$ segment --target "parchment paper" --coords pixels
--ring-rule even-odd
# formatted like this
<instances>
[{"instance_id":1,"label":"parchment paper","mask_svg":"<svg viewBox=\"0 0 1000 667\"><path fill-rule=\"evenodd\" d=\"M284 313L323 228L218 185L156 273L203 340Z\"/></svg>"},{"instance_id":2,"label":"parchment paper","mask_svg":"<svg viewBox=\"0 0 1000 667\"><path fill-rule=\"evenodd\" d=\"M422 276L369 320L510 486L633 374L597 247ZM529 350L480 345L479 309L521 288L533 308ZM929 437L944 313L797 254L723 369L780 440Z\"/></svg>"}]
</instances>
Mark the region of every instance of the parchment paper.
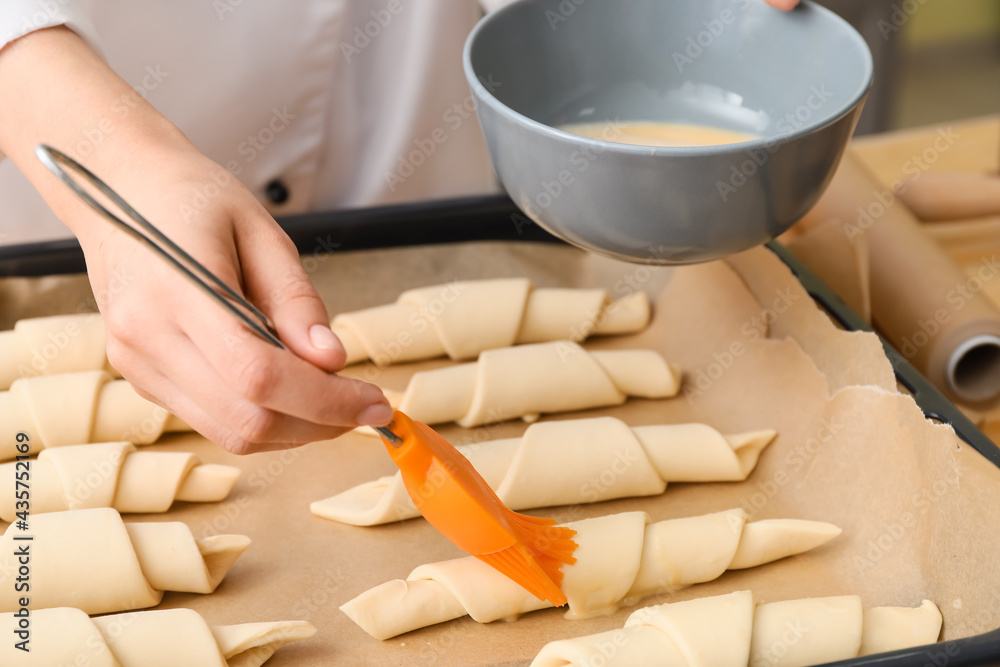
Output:
<instances>
[{"instance_id":1,"label":"parchment paper","mask_svg":"<svg viewBox=\"0 0 1000 667\"><path fill-rule=\"evenodd\" d=\"M881 289L891 307L897 308L927 276L897 278L911 272L897 266L899 257L909 261L920 253L909 252L889 258L888 263L869 247L869 233L856 233L860 227L867 227L868 220L858 217L857 205L877 211L882 204L893 199L892 188L908 178L921 178L925 172L951 172L977 174L1000 172L1000 114L978 118L853 139L847 155L863 166L871 181L866 187L843 190L835 200L836 180L816 210L825 209L825 219L812 214L786 235L789 248L860 314L868 319L875 300L871 293L878 268L882 270ZM1000 281L992 280L996 273L992 269L1000 248L1000 216L921 224L922 231L937 242L965 274L951 275L940 283L944 291L960 287L974 300L991 302L994 309L1000 308ZM917 326L918 320L927 322L927 313L936 310L939 297L925 288L919 301L901 309L910 316L893 317L899 335L884 330L898 348L914 354L913 335L921 342L926 331ZM1000 401L992 404L961 405L965 413L996 441L1000 440ZM954 310L956 303L949 303L944 309L952 331L959 331L954 325L966 324L965 331L981 328L982 319L968 317L972 309ZM933 368L911 358L946 394L949 388L939 381L942 369L941 356ZM927 352L931 346L947 352L955 347L939 330L921 350ZM902 204L893 203L884 218L903 216L913 219ZM970 300L961 295L961 305ZM881 255L887 254L884 242Z\"/></svg>"},{"instance_id":2,"label":"parchment paper","mask_svg":"<svg viewBox=\"0 0 1000 667\"><path fill-rule=\"evenodd\" d=\"M879 187L852 155L845 155L828 189L800 224L813 229L795 243L792 249L828 283L837 285L841 294L853 293L816 261L823 257L829 266L851 267L850 253L857 237L865 237L869 266L858 260L855 275L870 274L869 290L872 318L876 328L926 377L947 396L984 410L1000 404L999 365L981 358L965 360L966 373L948 370L968 343L984 336L1000 337L1000 310L980 290L997 272L997 268L988 262L970 288L965 274L901 202L876 204L880 217L857 217L871 202L871 193ZM833 243L816 244L812 249L800 244L827 240L830 224L841 227L842 254L832 253Z\"/></svg>"},{"instance_id":3,"label":"parchment paper","mask_svg":"<svg viewBox=\"0 0 1000 667\"><path fill-rule=\"evenodd\" d=\"M857 593L866 605L916 605L926 597L938 603L945 617L944 638L958 638L1000 626L1000 511L1000 472L956 438L950 428L926 422L909 396L900 395L876 339L869 334L844 332L834 327L776 258L762 248L719 263L674 269L622 264L565 247L483 243L339 254L306 263L332 312L392 301L402 289L463 278L528 275L539 285L604 286L616 297L638 286L655 298L652 326L640 335L591 339L588 348L652 347L685 369L684 393L667 401L631 400L620 408L577 413L544 419L613 415L633 424L705 421L725 433L772 427L780 433L746 483L673 484L660 496L536 511L563 521L641 508L655 520L743 507L756 519L789 517L835 522L845 534L813 552L749 570L728 573L716 581L646 600L645 604L751 589L759 601ZM196 436L175 437L153 449L194 449L204 460L240 466L245 471L229 499L217 505L177 504L172 512L130 520L186 521L197 535L244 533L254 541L213 596L167 593L161 608L191 606L215 624L306 618L320 630L314 638L281 649L268 665L525 665L547 641L621 627L631 609L584 621L566 621L558 609L532 613L516 621L482 625L466 618L383 641L372 639L337 609L341 603L386 580L405 577L418 564L461 555L421 519L372 528L340 525L309 514L308 503L394 470L380 440L355 434L285 452L237 458ZM449 424L440 430L456 444L521 434L527 425L519 422L468 430ZM413 371L451 363L437 361L379 370L361 365L350 372L400 390ZM74 312L87 297L71 279L64 295L49 288L44 297L52 312ZM0 304L19 303L34 281L0 282Z\"/></svg>"}]
</instances>

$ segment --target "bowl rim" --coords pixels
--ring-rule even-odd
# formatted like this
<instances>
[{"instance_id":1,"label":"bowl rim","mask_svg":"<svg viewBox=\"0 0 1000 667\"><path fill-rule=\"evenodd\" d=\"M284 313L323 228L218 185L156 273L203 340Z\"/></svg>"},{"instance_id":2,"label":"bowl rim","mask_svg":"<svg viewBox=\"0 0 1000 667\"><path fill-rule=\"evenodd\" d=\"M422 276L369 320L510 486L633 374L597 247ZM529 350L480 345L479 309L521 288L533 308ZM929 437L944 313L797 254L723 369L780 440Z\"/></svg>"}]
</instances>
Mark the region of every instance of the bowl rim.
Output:
<instances>
[{"instance_id":1,"label":"bowl rim","mask_svg":"<svg viewBox=\"0 0 1000 667\"><path fill-rule=\"evenodd\" d=\"M471 61L471 49L478 36L495 17L510 11L519 6L534 3L540 3L547 0L513 0L500 8L489 13L480 20L467 37L463 50L463 68L474 99L482 100L500 114L512 116L533 130L553 139L578 143L605 151L613 150L620 153L647 156L692 156L723 155L785 144L790 141L824 129L839 122L849 115L863 102L870 91L874 80L874 66L872 54L865 40L853 26L833 11L810 0L800 0L800 7L804 5L835 22L839 22L846 33L861 49L865 73L864 80L858 91L843 105L837 109L824 121L814 125L810 124L787 133L740 142L705 146L650 146L620 143L587 137L563 130L536 120L510 107L502 102L481 83ZM765 0L751 0L761 3Z\"/></svg>"}]
</instances>

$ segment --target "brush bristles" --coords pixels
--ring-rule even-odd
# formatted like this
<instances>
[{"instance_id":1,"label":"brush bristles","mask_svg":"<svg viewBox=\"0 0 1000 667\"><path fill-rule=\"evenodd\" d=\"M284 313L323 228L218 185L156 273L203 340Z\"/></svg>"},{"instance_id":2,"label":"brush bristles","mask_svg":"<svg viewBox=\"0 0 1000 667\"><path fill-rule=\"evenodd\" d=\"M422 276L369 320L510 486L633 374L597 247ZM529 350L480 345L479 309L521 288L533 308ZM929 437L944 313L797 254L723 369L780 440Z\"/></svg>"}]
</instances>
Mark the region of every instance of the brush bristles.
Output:
<instances>
[{"instance_id":1,"label":"brush bristles","mask_svg":"<svg viewBox=\"0 0 1000 667\"><path fill-rule=\"evenodd\" d=\"M571 537L576 534L572 529L556 525L554 520L520 514L508 510L507 518L512 528L517 532L519 540L523 542L539 555L547 557L560 563L571 564L577 562L573 554L578 545Z\"/></svg>"},{"instance_id":2,"label":"brush bristles","mask_svg":"<svg viewBox=\"0 0 1000 667\"><path fill-rule=\"evenodd\" d=\"M567 599L560 589L563 577L562 565L576 563L574 552L578 545L572 538L575 533L572 529L555 525L555 520L519 514L503 506L504 513L518 540L518 544L497 553L476 556L523 586L527 590L540 599L547 600L557 607L567 603Z\"/></svg>"},{"instance_id":3,"label":"brush bristles","mask_svg":"<svg viewBox=\"0 0 1000 667\"><path fill-rule=\"evenodd\" d=\"M558 586L546 573L533 556L531 550L522 544L517 543L506 549L490 554L476 554L476 557L516 582L537 598L548 601L557 607L567 603L567 599Z\"/></svg>"}]
</instances>

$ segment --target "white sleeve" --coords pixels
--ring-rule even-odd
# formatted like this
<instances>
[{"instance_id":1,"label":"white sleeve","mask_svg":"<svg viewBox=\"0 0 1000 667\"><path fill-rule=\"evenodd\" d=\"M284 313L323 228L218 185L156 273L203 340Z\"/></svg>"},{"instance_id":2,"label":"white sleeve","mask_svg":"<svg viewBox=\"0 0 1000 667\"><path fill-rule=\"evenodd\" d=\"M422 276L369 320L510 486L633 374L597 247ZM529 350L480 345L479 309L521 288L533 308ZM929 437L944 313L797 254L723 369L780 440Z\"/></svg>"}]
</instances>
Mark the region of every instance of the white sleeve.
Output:
<instances>
[{"instance_id":1,"label":"white sleeve","mask_svg":"<svg viewBox=\"0 0 1000 667\"><path fill-rule=\"evenodd\" d=\"M96 32L80 6L73 0L1 0L0 5L0 50L9 43L35 30L61 25L65 25L86 41L103 58L103 54ZM4 154L0 151L0 160L4 159Z\"/></svg>"},{"instance_id":2,"label":"white sleeve","mask_svg":"<svg viewBox=\"0 0 1000 667\"><path fill-rule=\"evenodd\" d=\"M96 51L101 54L100 44L95 31L82 8L73 0L4 0L0 5L0 48L20 37L36 30L61 25L65 25L81 37Z\"/></svg>"}]
</instances>

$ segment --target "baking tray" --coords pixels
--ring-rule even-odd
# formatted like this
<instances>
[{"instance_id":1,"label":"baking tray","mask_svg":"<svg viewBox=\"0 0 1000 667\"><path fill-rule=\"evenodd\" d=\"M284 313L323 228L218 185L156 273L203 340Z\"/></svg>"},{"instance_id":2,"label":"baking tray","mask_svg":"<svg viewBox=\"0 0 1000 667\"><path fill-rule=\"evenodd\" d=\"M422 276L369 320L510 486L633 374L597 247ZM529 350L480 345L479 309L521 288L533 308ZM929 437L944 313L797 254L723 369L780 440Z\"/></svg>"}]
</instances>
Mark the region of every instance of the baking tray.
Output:
<instances>
[{"instance_id":1,"label":"baking tray","mask_svg":"<svg viewBox=\"0 0 1000 667\"><path fill-rule=\"evenodd\" d=\"M278 220L303 256L414 245L460 243L478 241L504 241L563 244L561 240L548 233L531 221L504 195L487 196L433 201L391 206L341 210L284 217ZM924 665L970 667L1000 664L1000 628L977 636L920 647L831 663L840 666L910 667ZM879 337L900 385L912 394L917 404L928 418L951 425L960 437L1000 469L1000 449L908 362L887 340ZM83 253L75 239L0 247L0 277L31 277L80 273L86 269ZM790 269L813 299L841 326L848 330L874 331L789 251L774 240L767 245Z\"/></svg>"}]
</instances>

